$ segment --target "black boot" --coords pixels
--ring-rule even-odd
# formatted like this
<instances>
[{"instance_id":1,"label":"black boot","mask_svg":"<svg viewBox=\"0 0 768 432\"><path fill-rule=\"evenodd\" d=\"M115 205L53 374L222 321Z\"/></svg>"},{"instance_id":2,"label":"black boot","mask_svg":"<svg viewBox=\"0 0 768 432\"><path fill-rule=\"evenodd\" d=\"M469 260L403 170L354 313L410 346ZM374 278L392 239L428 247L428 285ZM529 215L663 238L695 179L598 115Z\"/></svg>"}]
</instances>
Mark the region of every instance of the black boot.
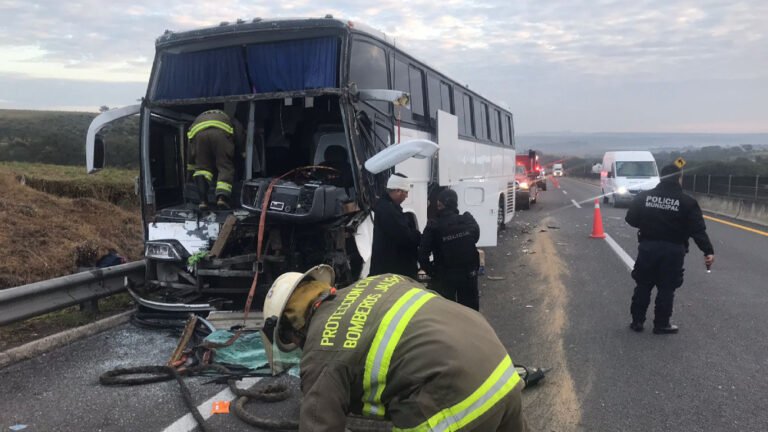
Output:
<instances>
[{"instance_id":1,"label":"black boot","mask_svg":"<svg viewBox=\"0 0 768 432\"><path fill-rule=\"evenodd\" d=\"M653 334L674 334L678 333L679 329L676 325L670 324L668 324L664 326L654 326Z\"/></svg>"},{"instance_id":2,"label":"black boot","mask_svg":"<svg viewBox=\"0 0 768 432\"><path fill-rule=\"evenodd\" d=\"M224 195L219 195L217 198L217 206L219 209L226 210L230 209L229 198Z\"/></svg>"},{"instance_id":3,"label":"black boot","mask_svg":"<svg viewBox=\"0 0 768 432\"><path fill-rule=\"evenodd\" d=\"M207 180L204 176L194 176L195 183L198 190L199 200L199 210L209 210L208 197L209 184Z\"/></svg>"}]
</instances>

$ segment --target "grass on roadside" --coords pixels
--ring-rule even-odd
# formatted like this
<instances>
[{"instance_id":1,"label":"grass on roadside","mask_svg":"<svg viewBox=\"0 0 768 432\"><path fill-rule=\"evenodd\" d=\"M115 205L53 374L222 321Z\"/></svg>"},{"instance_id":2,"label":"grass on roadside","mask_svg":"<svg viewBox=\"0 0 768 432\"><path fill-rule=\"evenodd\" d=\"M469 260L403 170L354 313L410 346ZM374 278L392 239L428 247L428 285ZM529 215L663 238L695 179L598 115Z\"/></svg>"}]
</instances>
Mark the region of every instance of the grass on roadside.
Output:
<instances>
[{"instance_id":1,"label":"grass on roadside","mask_svg":"<svg viewBox=\"0 0 768 432\"><path fill-rule=\"evenodd\" d=\"M108 168L93 174L87 174L84 166L70 166L15 162L0 162L0 172L7 172L12 174L23 183L31 188L57 196L71 198L92 198L118 205L125 208L138 208L138 198L135 193L135 179L138 175L138 170Z\"/></svg>"}]
</instances>

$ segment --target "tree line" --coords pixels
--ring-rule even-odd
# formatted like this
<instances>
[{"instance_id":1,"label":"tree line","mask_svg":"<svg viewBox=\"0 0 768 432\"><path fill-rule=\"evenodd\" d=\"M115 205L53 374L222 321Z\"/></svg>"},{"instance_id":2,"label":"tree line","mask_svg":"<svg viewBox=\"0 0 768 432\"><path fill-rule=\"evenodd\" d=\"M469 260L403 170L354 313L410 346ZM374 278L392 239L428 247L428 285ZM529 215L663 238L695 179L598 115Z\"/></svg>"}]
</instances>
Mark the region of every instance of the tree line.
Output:
<instances>
[{"instance_id":1,"label":"tree line","mask_svg":"<svg viewBox=\"0 0 768 432\"><path fill-rule=\"evenodd\" d=\"M85 141L87 130L96 113L18 110L0 110L0 161L34 162L62 165L85 165ZM687 162L687 169L695 169L698 174L711 175L768 176L768 146L741 145L737 146L710 146L653 152L659 167L672 162L678 157L683 157ZM139 120L136 115L113 123L103 131L107 141L106 156L108 166L126 168L139 168L139 146L138 142ZM555 162L562 162L566 170L573 175L590 174L593 164L602 162L602 155L579 157L543 154L541 159L545 167ZM101 106L100 111L106 111L109 107Z\"/></svg>"},{"instance_id":2,"label":"tree line","mask_svg":"<svg viewBox=\"0 0 768 432\"><path fill-rule=\"evenodd\" d=\"M657 163L660 168L675 161L679 156L686 160L686 169L701 175L707 175L768 176L768 146L739 145L741 146L707 146L699 148L689 148L664 151L652 151ZM597 163L602 163L602 155L582 157L550 155L542 155L545 166L557 161L563 163L566 171L572 175L591 175L592 167Z\"/></svg>"},{"instance_id":3,"label":"tree line","mask_svg":"<svg viewBox=\"0 0 768 432\"><path fill-rule=\"evenodd\" d=\"M85 165L85 143L87 130L96 113L23 110L0 110L0 161L9 161L43 163L61 165ZM107 143L106 156L108 166L126 168L137 168L139 161L138 133L139 127L138 117L134 116L114 122L104 132Z\"/></svg>"}]
</instances>

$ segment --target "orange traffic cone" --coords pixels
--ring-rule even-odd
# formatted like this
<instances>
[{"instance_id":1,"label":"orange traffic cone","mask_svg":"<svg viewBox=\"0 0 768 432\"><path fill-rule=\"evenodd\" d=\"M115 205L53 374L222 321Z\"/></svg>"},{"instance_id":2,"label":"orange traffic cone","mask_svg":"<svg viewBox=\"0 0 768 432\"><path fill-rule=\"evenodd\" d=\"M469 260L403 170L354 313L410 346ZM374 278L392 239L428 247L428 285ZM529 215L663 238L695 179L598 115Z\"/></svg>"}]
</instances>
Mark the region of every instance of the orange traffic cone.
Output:
<instances>
[{"instance_id":1,"label":"orange traffic cone","mask_svg":"<svg viewBox=\"0 0 768 432\"><path fill-rule=\"evenodd\" d=\"M604 233L601 214L600 209L599 200L595 198L594 216L592 234L589 236L592 238L606 238L606 234Z\"/></svg>"}]
</instances>

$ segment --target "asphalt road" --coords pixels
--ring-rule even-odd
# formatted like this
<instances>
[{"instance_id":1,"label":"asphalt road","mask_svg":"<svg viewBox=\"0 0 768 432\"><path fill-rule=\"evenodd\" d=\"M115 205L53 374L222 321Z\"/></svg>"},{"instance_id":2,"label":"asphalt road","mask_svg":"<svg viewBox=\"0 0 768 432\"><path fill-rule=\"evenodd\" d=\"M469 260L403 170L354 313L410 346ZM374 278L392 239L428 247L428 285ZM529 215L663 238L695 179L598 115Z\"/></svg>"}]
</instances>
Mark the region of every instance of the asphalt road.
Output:
<instances>
[{"instance_id":1,"label":"asphalt road","mask_svg":"<svg viewBox=\"0 0 768 432\"><path fill-rule=\"evenodd\" d=\"M676 297L673 321L682 327L678 335L637 334L629 330L629 303L633 286L626 263L605 240L590 239L594 211L592 199L600 190L592 185L564 177L558 190L551 184L531 210L520 212L500 236L499 247L486 250L486 277L481 280L481 308L517 364L554 368L542 385L524 391L525 411L532 431L765 431L768 424L766 405L768 350L766 329L761 324L768 321L766 286L768 238L714 222L707 222L717 255L711 274L706 273L700 253L694 247L686 260L686 281ZM114 368L165 363L176 345L179 335L124 325L34 359L0 370L3 396L0 400L0 431L15 425L26 425L28 431L186 431L194 429L174 381L119 389L98 384L98 375ZM606 233L634 260L636 253L635 231L622 222L626 209L601 208ZM249 409L275 419L295 418L299 408L295 378L291 380L294 398L277 404L252 404ZM223 385L205 383L205 378L188 380L194 398L207 415L211 409L204 403L229 397ZM215 415L207 422L216 431L254 430L231 415Z\"/></svg>"},{"instance_id":2,"label":"asphalt road","mask_svg":"<svg viewBox=\"0 0 768 432\"><path fill-rule=\"evenodd\" d=\"M768 333L762 324L768 317L766 286L768 237L709 221L708 230L715 247L716 261L711 274L706 273L702 255L694 245L686 260L685 284L677 292L673 321L682 327L678 335L654 335L649 331L639 334L629 331L629 306L633 285L627 265L605 240L589 239L592 227L595 196L599 194L599 187L567 178L561 180L559 189L550 187L531 211L521 213L513 225L531 232L520 236L529 253L522 253L520 241L506 242L491 257L497 263L505 259L504 247L511 249L516 262L505 262L502 267L510 278L507 292L488 292L485 312L517 361L555 366L548 382L540 388L527 390L527 414L535 431L765 431L768 417L765 411L768 379L763 372L768 364ZM633 260L637 254L636 232L623 221L627 209L601 208L605 231ZM533 229L525 223L538 224Z\"/></svg>"}]
</instances>

